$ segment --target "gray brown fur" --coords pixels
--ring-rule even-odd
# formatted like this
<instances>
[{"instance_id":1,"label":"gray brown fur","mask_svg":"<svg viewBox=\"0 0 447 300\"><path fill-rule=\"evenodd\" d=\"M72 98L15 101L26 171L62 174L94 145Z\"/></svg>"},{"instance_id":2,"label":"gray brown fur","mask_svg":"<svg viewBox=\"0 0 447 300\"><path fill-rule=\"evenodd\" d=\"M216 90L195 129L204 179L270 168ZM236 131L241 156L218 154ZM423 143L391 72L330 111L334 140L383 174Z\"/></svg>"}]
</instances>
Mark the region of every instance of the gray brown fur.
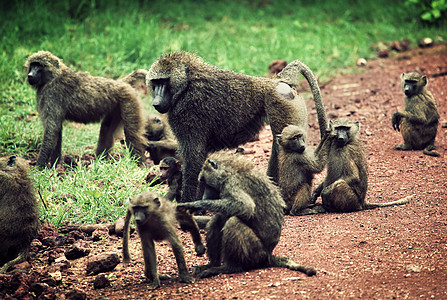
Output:
<instances>
[{"instance_id":1,"label":"gray brown fur","mask_svg":"<svg viewBox=\"0 0 447 300\"><path fill-rule=\"evenodd\" d=\"M401 132L404 142L395 147L399 150L423 150L424 154L432 156L440 156L439 152L435 151L435 138L437 133L437 129L439 121L439 114L436 102L434 96L427 88L427 78L416 72L401 74L401 83L405 96L404 100L405 104L404 110L397 111L393 114L392 121L393 128ZM411 84L408 84L409 79Z\"/></svg>"},{"instance_id":2,"label":"gray brown fur","mask_svg":"<svg viewBox=\"0 0 447 300\"><path fill-rule=\"evenodd\" d=\"M292 215L296 215L310 204L313 175L321 172L325 166L326 154L326 148L324 144L327 140L327 137L321 141L314 153L312 149L306 146L307 136L307 132L294 125L290 125L284 128L280 136L278 136L279 150L279 163L278 168L279 172L278 183L284 199L286 203L286 213Z\"/></svg>"},{"instance_id":3,"label":"gray brown fur","mask_svg":"<svg viewBox=\"0 0 447 300\"><path fill-rule=\"evenodd\" d=\"M252 139L263 127L265 118L268 117L274 138L267 174L277 181L277 154L276 135L280 133L285 126L291 124L303 127L307 126L307 113L304 101L286 82L295 82L287 76L297 76L301 73L305 75L311 85L317 82L310 80L311 71L304 64L296 62L288 66L274 79L250 76L221 69L206 63L200 57L184 52L175 52L161 57L151 66L147 78L147 84L154 97L153 105L160 113L168 113L169 123L179 143L179 153L184 160L183 169L183 197L185 202L196 199L198 175L208 153L227 148L234 148ZM312 88L318 114L324 111L318 86ZM319 116L320 126L326 127L325 116ZM158 89L163 96L157 95Z\"/></svg>"},{"instance_id":4,"label":"gray brown fur","mask_svg":"<svg viewBox=\"0 0 447 300\"><path fill-rule=\"evenodd\" d=\"M97 156L108 152L114 143L114 132L119 129L121 123L123 124L126 142L134 155L138 157L141 163L145 161L144 152L145 139L143 135L144 131L144 123L142 111L142 105L138 96L133 88L123 81L92 76L86 72L76 73L63 63L61 59L47 51L40 51L28 57L25 64L28 74L28 82L36 89L37 109L44 128L43 141L37 161L37 165L41 168L45 167L48 163L52 165L61 159L62 125L64 120L85 123L99 122L102 120L98 143L96 152Z\"/></svg>"},{"instance_id":5,"label":"gray brown fur","mask_svg":"<svg viewBox=\"0 0 447 300\"><path fill-rule=\"evenodd\" d=\"M203 199L198 201L181 203L177 206L189 209L205 209L216 213L207 226L207 255L210 261L207 265L199 266L195 269L195 274L202 278L224 273L235 273L257 268L268 267L284 267L311 275L316 273L316 269L296 264L291 259L274 256L272 253L280 238L283 220L283 210L285 205L278 188L265 174L255 169L253 164L240 155L221 152L211 154L204 164L200 174L200 180L205 188Z\"/></svg>"},{"instance_id":6,"label":"gray brown fur","mask_svg":"<svg viewBox=\"0 0 447 300\"><path fill-rule=\"evenodd\" d=\"M367 165L360 141L359 128L359 123L352 121L347 118L340 118L331 123L331 132L328 138L327 148L327 174L325 179L314 191L312 197L313 204L321 193L323 211L336 212L349 212L407 203L409 198L386 203L369 203L365 201L368 182Z\"/></svg>"},{"instance_id":7,"label":"gray brown fur","mask_svg":"<svg viewBox=\"0 0 447 300\"><path fill-rule=\"evenodd\" d=\"M123 241L123 260L126 264L130 262L130 255L128 246L129 236L129 228L132 215L134 215L137 224L137 228L141 241L145 266L145 275L148 280L152 282L151 288L157 288L161 285L157 270L157 262L154 241L159 241L166 240L170 243L175 256L178 268L179 276L181 282L193 283L193 280L187 269L182 244L176 231L175 224L179 218L178 211L184 211L184 209L177 209L175 204L168 200L159 196L152 192L145 192L133 198L129 203L128 210L125 219ZM205 249L199 235L199 241L194 240L197 255L204 255ZM180 218L180 222L191 222L195 224L194 228L198 231L197 225L190 215L188 219L186 214L179 213L186 219Z\"/></svg>"},{"instance_id":8,"label":"gray brown fur","mask_svg":"<svg viewBox=\"0 0 447 300\"><path fill-rule=\"evenodd\" d=\"M28 163L23 159L13 156L0 157L0 260L0 273L6 273L11 266L25 261L28 257L31 242L36 236L38 232L39 224L38 218L39 214L38 204L35 198L31 181L28 172Z\"/></svg>"},{"instance_id":9,"label":"gray brown fur","mask_svg":"<svg viewBox=\"0 0 447 300\"><path fill-rule=\"evenodd\" d=\"M150 158L153 160L154 164L159 164L161 160L167 157L177 157L177 150L178 144L176 139L170 128L166 115L150 114L146 116L145 135L148 141L146 144L146 149L150 154Z\"/></svg>"},{"instance_id":10,"label":"gray brown fur","mask_svg":"<svg viewBox=\"0 0 447 300\"><path fill-rule=\"evenodd\" d=\"M147 71L143 69L137 69L128 75L122 78L121 81L125 82L132 86L135 89L145 95L147 94L147 88L146 81Z\"/></svg>"}]
</instances>

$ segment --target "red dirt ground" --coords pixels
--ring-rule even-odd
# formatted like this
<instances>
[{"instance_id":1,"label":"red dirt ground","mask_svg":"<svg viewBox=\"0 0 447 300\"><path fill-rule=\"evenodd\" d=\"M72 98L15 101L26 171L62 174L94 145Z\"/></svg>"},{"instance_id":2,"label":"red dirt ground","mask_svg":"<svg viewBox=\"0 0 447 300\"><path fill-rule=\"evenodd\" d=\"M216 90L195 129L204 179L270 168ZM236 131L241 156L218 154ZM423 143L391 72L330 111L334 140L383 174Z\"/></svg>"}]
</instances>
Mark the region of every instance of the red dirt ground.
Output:
<instances>
[{"instance_id":1,"label":"red dirt ground","mask_svg":"<svg viewBox=\"0 0 447 300\"><path fill-rule=\"evenodd\" d=\"M204 299L274 299L295 298L327 299L360 298L372 299L419 298L447 299L447 165L445 157L447 148L447 129L439 126L436 141L441 157L429 157L418 151L405 152L394 150L394 146L402 141L401 133L393 131L390 118L394 111L403 107L403 94L400 87L401 72L418 71L429 76L429 89L435 96L439 107L442 125L447 121L447 76L432 76L447 71L447 45L437 45L432 48L407 51L392 58L370 61L363 71L347 75L340 75L322 85L323 100L330 119L346 116L361 123L361 135L369 169L369 184L367 202L388 202L414 194L410 204L351 213L335 213L296 217L286 216L280 241L273 254L290 257L296 261L317 268L319 273L312 278L287 269L272 268L197 280L192 284L179 283L174 256L168 244L164 242L157 244L160 273L172 275L172 279L164 281L159 289L151 291L143 280L143 263L138 236L134 233L131 238L132 260L130 267L126 268L120 263L113 272L111 286L96 290L92 287L95 276L85 276L86 257L71 261L71 267L61 270L62 281L50 282L43 294L45 298L70 298L67 293L73 290L83 291L89 299ZM266 168L272 136L267 128L261 132L260 140L243 146L247 157L254 158L261 168ZM121 254L122 239L112 235L105 241L91 242L91 255L112 252ZM48 266L48 247L32 255L30 274L36 273L48 278L47 271L54 272L54 268ZM180 232L183 239L187 264L191 272L195 266L208 262L206 257L196 258L190 235ZM310 117L310 144L314 146L320 141L313 100L307 98ZM2 275L0 279L0 296L3 285L8 275ZM313 184L318 184L324 177L324 173L317 176Z\"/></svg>"}]
</instances>

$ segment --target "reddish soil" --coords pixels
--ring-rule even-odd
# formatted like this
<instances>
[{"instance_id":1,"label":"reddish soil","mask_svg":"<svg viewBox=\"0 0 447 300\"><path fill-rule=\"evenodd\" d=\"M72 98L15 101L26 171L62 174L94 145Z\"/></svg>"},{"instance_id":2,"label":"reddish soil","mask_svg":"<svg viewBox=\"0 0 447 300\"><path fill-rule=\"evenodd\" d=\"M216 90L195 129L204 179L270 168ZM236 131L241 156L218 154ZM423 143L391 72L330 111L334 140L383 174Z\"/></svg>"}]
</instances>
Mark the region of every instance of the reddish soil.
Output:
<instances>
[{"instance_id":1,"label":"reddish soil","mask_svg":"<svg viewBox=\"0 0 447 300\"><path fill-rule=\"evenodd\" d=\"M272 268L197 280L192 284L179 283L174 256L167 242L157 243L157 250L160 273L172 275L172 279L164 281L159 289L151 291L143 280L143 260L137 235L131 237L132 263L127 269L120 263L113 272L111 285L102 289L93 289L94 276L86 276L86 257L70 261L70 268L60 268L62 280L44 280L59 269L54 265L49 266L48 257L64 256L53 246L42 247L31 255L30 266L24 276L29 276L29 282L20 287L25 291L33 282L47 282L33 289L34 296L40 294L46 298L74 298L67 292L77 290L90 299L150 298L161 299L228 299L279 299L284 297L322 299L347 298L387 299L402 298L420 298L447 299L447 164L445 158L447 147L447 129L440 126L447 121L447 76L432 76L447 71L447 45L438 45L432 48L407 51L392 58L370 61L361 72L337 76L322 86L323 99L330 119L346 116L361 122L361 135L369 169L369 184L367 202L388 202L414 194L410 204L351 213L332 213L298 217L285 216L281 240L273 252L318 269L318 275L311 277L286 269ZM400 87L400 73L418 71L429 76L429 88L436 98L440 110L441 120L436 141L441 157L429 157L418 151L405 152L394 150L394 146L402 141L401 134L392 129L391 116L394 111L403 107L403 94ZM262 132L259 140L243 146L247 157L254 158L261 168L266 168L272 136L267 126ZM92 255L111 252L121 254L122 239L112 235L108 239L90 243ZM184 242L187 264L191 272L195 266L208 262L206 257L196 258L190 236L179 231ZM13 295L31 298L32 294L11 289L11 275L1 275L0 280L0 295ZM319 140L319 133L312 99L307 99L310 115L310 144L315 146ZM324 177L324 173L317 175L314 184L321 182Z\"/></svg>"}]
</instances>

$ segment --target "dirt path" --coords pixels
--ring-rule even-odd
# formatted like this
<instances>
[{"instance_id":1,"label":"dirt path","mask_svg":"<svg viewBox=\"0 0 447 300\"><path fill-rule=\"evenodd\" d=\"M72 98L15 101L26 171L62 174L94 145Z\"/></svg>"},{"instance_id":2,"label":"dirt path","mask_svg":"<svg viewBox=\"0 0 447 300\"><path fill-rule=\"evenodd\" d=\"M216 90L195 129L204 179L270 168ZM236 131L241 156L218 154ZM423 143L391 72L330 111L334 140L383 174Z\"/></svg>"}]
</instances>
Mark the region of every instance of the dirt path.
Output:
<instances>
[{"instance_id":1,"label":"dirt path","mask_svg":"<svg viewBox=\"0 0 447 300\"><path fill-rule=\"evenodd\" d=\"M447 71L447 45L439 45L433 48L406 52L395 58L371 61L362 73L338 76L322 87L324 102L330 118L346 116L361 122L361 134L369 168L369 186L367 202L388 202L414 194L412 201L406 205L345 214L327 214L299 217L286 216L281 240L273 253L292 258L296 261L317 268L320 272L312 278L286 269L271 268L198 280L192 284L179 283L173 254L165 242L157 245L160 272L172 275L173 279L162 282L162 288L149 292L142 276L143 266L139 243L135 233L131 240L133 262L129 269L119 264L113 272L111 286L95 290L92 283L95 276L85 276L86 257L71 261L68 269L48 265L48 257L64 256L56 247L42 247L39 252L33 254L32 267L27 274L36 274L37 282L47 282L40 293L49 297L64 298L68 291L78 290L91 299L106 297L112 299L128 298L183 299L256 299L305 298L318 299L351 298L386 299L397 298L447 299L447 165L446 161L447 129L439 127L436 141L441 158L424 156L421 151L401 152L393 149L402 139L400 133L393 131L391 124L391 115L398 108L403 108L403 95L399 86L399 77L402 72L417 71L428 75L430 89L435 96L439 107L442 123L447 122L447 76L430 76ZM261 133L260 140L243 146L247 156L254 158L262 168L266 168L271 140L270 132L266 129ZM107 241L90 242L91 255L112 252L120 254L122 239L112 235ZM191 271L195 265L206 263L206 258L196 258L190 236L183 233L187 264ZM320 141L313 102L308 99L311 125L310 143L315 146ZM0 293L19 296L21 291L12 290L11 275L0 277ZM42 280L58 270L62 276L60 280ZM24 291L33 284L16 275L23 280L21 287ZM316 176L315 184L320 182L324 175Z\"/></svg>"}]
</instances>

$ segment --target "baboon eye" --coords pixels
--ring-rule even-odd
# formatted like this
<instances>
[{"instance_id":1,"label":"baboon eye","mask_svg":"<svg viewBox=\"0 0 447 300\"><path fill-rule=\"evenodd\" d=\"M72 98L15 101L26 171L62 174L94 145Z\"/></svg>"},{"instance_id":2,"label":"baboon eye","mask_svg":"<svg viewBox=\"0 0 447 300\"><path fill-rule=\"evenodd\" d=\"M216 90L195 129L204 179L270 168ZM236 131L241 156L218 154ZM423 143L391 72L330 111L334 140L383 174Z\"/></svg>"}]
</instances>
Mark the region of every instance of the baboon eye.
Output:
<instances>
[{"instance_id":1,"label":"baboon eye","mask_svg":"<svg viewBox=\"0 0 447 300\"><path fill-rule=\"evenodd\" d=\"M215 169L218 169L218 166L216 161L209 159L208 161L211 166Z\"/></svg>"}]
</instances>

